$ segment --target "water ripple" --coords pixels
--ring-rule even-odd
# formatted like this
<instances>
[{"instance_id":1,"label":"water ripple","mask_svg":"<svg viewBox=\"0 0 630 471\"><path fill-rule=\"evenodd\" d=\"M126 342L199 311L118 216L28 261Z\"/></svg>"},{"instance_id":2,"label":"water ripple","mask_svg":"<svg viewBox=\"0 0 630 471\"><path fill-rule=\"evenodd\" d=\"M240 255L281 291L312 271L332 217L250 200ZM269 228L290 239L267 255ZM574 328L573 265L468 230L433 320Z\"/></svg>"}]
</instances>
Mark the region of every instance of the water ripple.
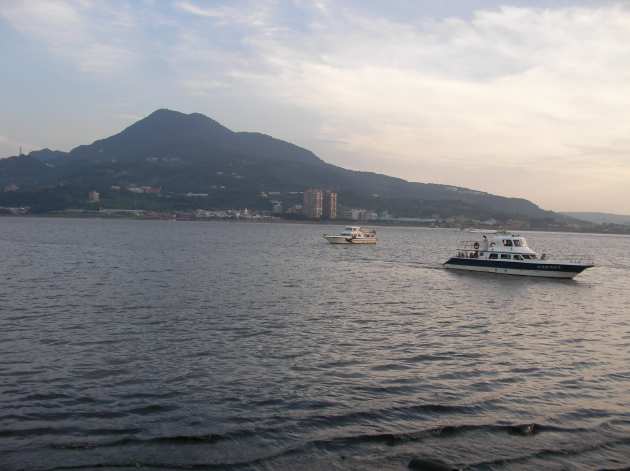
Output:
<instances>
[{"instance_id":1,"label":"water ripple","mask_svg":"<svg viewBox=\"0 0 630 471\"><path fill-rule=\"evenodd\" d=\"M405 470L410 463L435 462L466 470L531 469L626 469L630 458L629 320L630 238L542 233L526 234L532 246L597 254L597 267L568 282L456 273L440 267L462 235L458 231L381 227L379 244L372 247L333 248L320 238L320 226L292 224L244 224L3 218L0 227L0 255L3 259L0 298L0 470L177 469L265 470L326 469Z\"/></svg>"}]
</instances>

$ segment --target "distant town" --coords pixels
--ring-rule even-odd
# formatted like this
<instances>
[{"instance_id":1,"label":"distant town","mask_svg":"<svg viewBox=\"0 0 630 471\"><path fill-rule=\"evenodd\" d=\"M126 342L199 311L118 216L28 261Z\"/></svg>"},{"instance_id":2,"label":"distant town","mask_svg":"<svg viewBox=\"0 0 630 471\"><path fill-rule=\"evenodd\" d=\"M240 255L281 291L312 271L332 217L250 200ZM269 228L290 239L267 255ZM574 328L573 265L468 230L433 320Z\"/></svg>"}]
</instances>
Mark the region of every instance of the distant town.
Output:
<instances>
[{"instance_id":1,"label":"distant town","mask_svg":"<svg viewBox=\"0 0 630 471\"><path fill-rule=\"evenodd\" d=\"M490 229L504 227L515 229L538 229L583 232L594 226L585 227L583 222L533 227L529 221L518 219L499 221L493 218L479 219L462 216L442 217L438 214L428 217L402 217L393 215L387 210L378 211L346 205L341 201L337 192L329 189L308 188L303 191L262 191L257 195L259 200L265 201L268 209L252 208L203 208L204 203L210 198L209 193L197 192L176 193L164 192L162 187L146 185L112 185L106 192L92 190L85 193L82 202L74 208L66 208L44 213L48 216L118 218L189 221L220 220L259 222L301 221L306 222L400 225L438 227L484 227ZM0 207L0 215L25 216L34 214L28 206L5 207ZM174 200L184 204L186 209L165 210L163 202ZM8 193L20 191L15 183L3 187L3 192ZM223 190L218 185L213 191ZM619 232L616 226L612 232ZM155 209L146 208L153 205Z\"/></svg>"},{"instance_id":2,"label":"distant town","mask_svg":"<svg viewBox=\"0 0 630 471\"><path fill-rule=\"evenodd\" d=\"M116 194L163 198L167 199L176 197L202 201L210 195L206 193L189 192L181 194L172 194L163 192L161 187L133 185L112 185L109 189L107 198L103 198L102 193L93 189L87 193L82 207L51 211L48 215L99 217L128 217L142 219L209 220L213 219L262 221L283 220L378 222L396 224L447 225L468 222L491 226L497 225L496 219L480 220L472 220L460 218L441 218L438 214L430 218L406 217L395 217L387 211L378 212L370 209L350 207L340 204L337 191L314 188L291 192L265 191L258 193L260 198L268 201L269 210L245 208L223 209L198 209L178 211L151 210L142 208L116 207L108 207L107 203L116 199L111 196ZM31 214L31 207L0 207L0 215L22 216ZM12 184L4 187L3 192L16 192L20 188L16 185Z\"/></svg>"}]
</instances>

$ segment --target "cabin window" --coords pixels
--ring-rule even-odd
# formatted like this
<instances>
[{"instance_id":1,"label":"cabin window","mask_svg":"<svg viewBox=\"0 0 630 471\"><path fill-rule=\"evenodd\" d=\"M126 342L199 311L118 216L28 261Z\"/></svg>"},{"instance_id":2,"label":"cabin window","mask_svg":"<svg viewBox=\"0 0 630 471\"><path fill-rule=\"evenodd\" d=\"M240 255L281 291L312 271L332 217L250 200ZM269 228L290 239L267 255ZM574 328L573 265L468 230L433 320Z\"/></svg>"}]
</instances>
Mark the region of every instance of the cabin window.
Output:
<instances>
[{"instance_id":1,"label":"cabin window","mask_svg":"<svg viewBox=\"0 0 630 471\"><path fill-rule=\"evenodd\" d=\"M501 259L509 259L507 260L511 259L511 256L509 254L501 254Z\"/></svg>"},{"instance_id":2,"label":"cabin window","mask_svg":"<svg viewBox=\"0 0 630 471\"><path fill-rule=\"evenodd\" d=\"M523 259L528 260L530 259L530 255L528 255L524 254L523 256L522 254Z\"/></svg>"},{"instance_id":3,"label":"cabin window","mask_svg":"<svg viewBox=\"0 0 630 471\"><path fill-rule=\"evenodd\" d=\"M489 259L498 259L498 254L494 253L489 255Z\"/></svg>"},{"instance_id":4,"label":"cabin window","mask_svg":"<svg viewBox=\"0 0 630 471\"><path fill-rule=\"evenodd\" d=\"M511 240L503 240L503 245L506 247L512 247L513 245Z\"/></svg>"},{"instance_id":5,"label":"cabin window","mask_svg":"<svg viewBox=\"0 0 630 471\"><path fill-rule=\"evenodd\" d=\"M515 260L523 260L523 258L519 255L514 255L513 258Z\"/></svg>"},{"instance_id":6,"label":"cabin window","mask_svg":"<svg viewBox=\"0 0 630 471\"><path fill-rule=\"evenodd\" d=\"M521 245L521 241L520 239L516 239L512 242L514 242L514 246L519 247L521 247L522 243Z\"/></svg>"}]
</instances>

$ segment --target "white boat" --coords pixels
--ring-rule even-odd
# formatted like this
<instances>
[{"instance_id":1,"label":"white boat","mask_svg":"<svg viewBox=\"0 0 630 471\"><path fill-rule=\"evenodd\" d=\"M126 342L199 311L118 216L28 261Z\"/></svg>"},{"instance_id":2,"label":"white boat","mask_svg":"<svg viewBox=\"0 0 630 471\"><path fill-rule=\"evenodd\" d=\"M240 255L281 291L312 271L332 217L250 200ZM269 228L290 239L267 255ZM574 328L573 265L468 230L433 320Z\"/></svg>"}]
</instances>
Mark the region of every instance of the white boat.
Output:
<instances>
[{"instance_id":1,"label":"white boat","mask_svg":"<svg viewBox=\"0 0 630 471\"><path fill-rule=\"evenodd\" d=\"M568 256L562 259L551 258L544 254L540 256L528 246L526 239L519 235L506 232L485 232L480 240L466 241L461 243L456 256L452 257L444 264L445 268L515 275L562 278L572 278L586 269L594 266L592 258L584 256Z\"/></svg>"},{"instance_id":2,"label":"white boat","mask_svg":"<svg viewBox=\"0 0 630 471\"><path fill-rule=\"evenodd\" d=\"M324 234L323 236L330 244L375 244L377 241L375 230L356 226L348 226L339 234L332 235Z\"/></svg>"}]
</instances>

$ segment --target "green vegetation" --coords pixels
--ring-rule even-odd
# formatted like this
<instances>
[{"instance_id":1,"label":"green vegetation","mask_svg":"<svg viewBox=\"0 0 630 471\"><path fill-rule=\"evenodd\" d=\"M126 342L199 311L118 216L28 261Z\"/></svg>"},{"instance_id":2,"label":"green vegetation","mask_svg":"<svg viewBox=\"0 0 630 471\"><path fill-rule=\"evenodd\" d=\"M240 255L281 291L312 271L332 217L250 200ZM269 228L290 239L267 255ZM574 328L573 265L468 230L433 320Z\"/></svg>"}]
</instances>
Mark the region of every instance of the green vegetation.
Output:
<instances>
[{"instance_id":1,"label":"green vegetation","mask_svg":"<svg viewBox=\"0 0 630 471\"><path fill-rule=\"evenodd\" d=\"M516 221L523 227L596 227L543 209L524 199L502 197L472 190L444 185L417 183L374 173L351 171L324 162L310 151L263 134L233 132L200 113L187 115L169 110L159 110L116 135L74 149L68 153L45 149L27 155L0 160L0 190L0 207L30 206L34 214L71 208L84 209L103 207L111 209L141 209L155 211L180 211L202 209L248 208L263 211L271 210L271 199L281 200L285 208L300 202L299 193L310 186L338 191L340 204L347 208L363 208L379 212L385 211L396 217L451 219L465 221L481 221L494 219L498 222ZM88 203L86 194L93 189L102 195L99 204ZM132 191L141 186L155 188L150 195Z\"/></svg>"}]
</instances>

